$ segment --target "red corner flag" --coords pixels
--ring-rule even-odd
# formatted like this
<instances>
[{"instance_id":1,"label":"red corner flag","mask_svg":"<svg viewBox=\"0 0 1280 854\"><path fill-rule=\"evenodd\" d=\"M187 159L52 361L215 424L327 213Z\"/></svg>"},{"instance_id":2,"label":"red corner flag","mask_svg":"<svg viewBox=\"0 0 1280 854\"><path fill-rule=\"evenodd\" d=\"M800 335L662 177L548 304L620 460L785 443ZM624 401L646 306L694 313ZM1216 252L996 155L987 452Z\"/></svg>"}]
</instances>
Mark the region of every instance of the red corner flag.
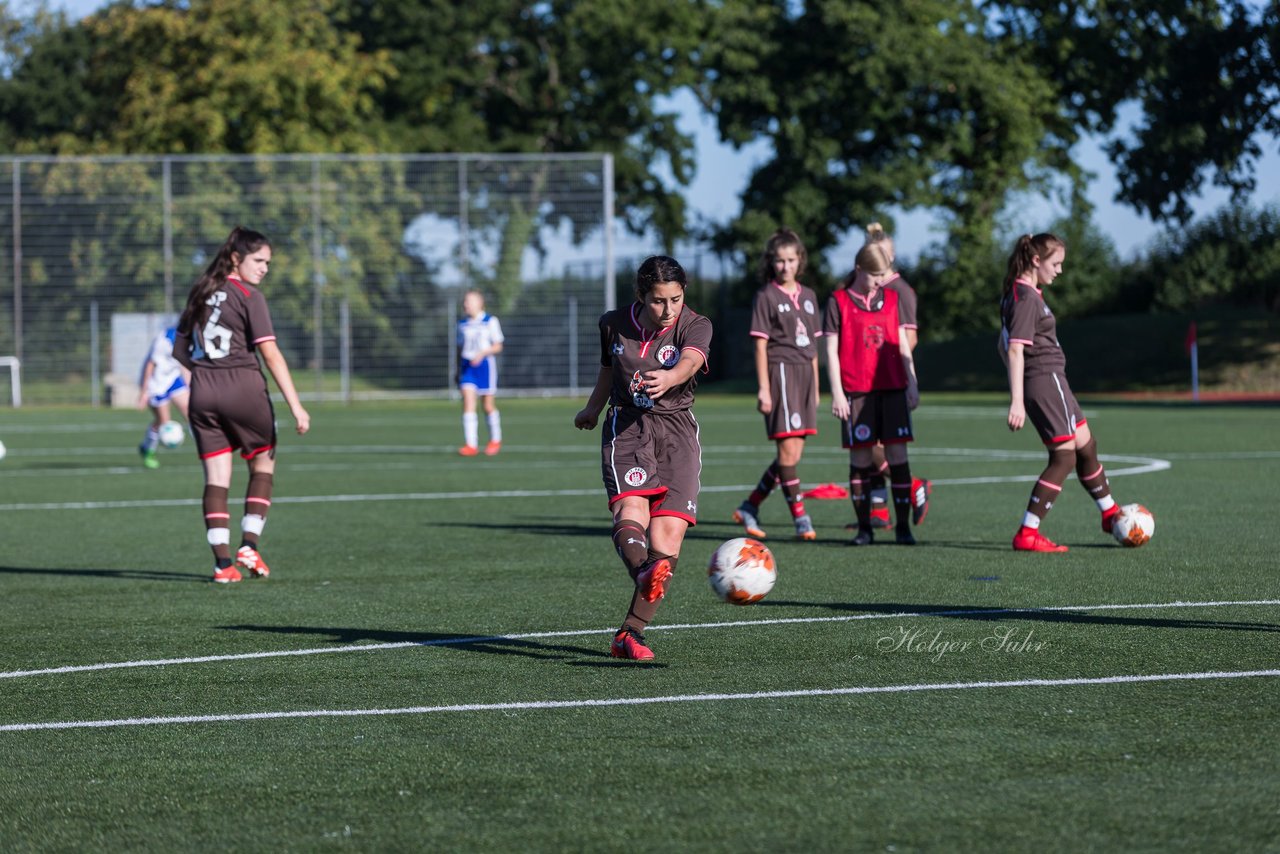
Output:
<instances>
[{"instance_id":1,"label":"red corner flag","mask_svg":"<svg viewBox=\"0 0 1280 854\"><path fill-rule=\"evenodd\" d=\"M1193 348L1197 345L1197 330L1195 321L1191 321L1188 328L1185 340L1185 347L1187 355L1190 356Z\"/></svg>"}]
</instances>

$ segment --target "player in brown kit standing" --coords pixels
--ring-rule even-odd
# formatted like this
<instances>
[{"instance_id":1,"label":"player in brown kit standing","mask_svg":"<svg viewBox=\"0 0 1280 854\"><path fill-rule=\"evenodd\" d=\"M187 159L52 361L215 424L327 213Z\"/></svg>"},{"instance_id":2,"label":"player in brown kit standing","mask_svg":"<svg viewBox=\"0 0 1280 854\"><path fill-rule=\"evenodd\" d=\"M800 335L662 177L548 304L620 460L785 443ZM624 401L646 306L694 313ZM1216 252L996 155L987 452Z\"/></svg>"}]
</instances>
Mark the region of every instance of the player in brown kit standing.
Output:
<instances>
[{"instance_id":1,"label":"player in brown kit standing","mask_svg":"<svg viewBox=\"0 0 1280 854\"><path fill-rule=\"evenodd\" d=\"M858 530L850 545L860 546L872 543L870 480L873 473L871 448L879 441L884 444L889 467L896 519L896 542L907 546L916 544L911 532L912 500L907 445L913 438L910 413L918 405L919 397L913 357L903 332L898 296L882 286L893 274L888 254L881 242L865 243L856 256L855 267L828 300L824 320L830 384L833 390L832 414L842 421L842 446L850 450L850 489Z\"/></svg>"},{"instance_id":2,"label":"player in brown kit standing","mask_svg":"<svg viewBox=\"0 0 1280 854\"><path fill-rule=\"evenodd\" d=\"M1065 254L1065 243L1050 233L1020 236L1008 261L1001 302L1002 329L999 349L1007 367L1011 398L1006 422L1012 432L1021 429L1029 418L1049 452L1049 460L1032 491L1023 521L1012 542L1014 550L1042 552L1066 552L1068 547L1054 543L1040 533L1040 525L1052 507L1072 469L1101 512L1101 529L1108 534L1119 510L1098 457L1096 443L1065 377L1065 356L1056 337L1056 319L1043 298L1043 288L1052 283L1061 272Z\"/></svg>"},{"instance_id":3,"label":"player in brown kit standing","mask_svg":"<svg viewBox=\"0 0 1280 854\"><path fill-rule=\"evenodd\" d=\"M815 540L816 534L810 516L805 512L797 469L808 436L817 434L817 406L820 382L815 339L821 334L817 297L813 290L801 284L798 277L804 272L807 257L804 245L794 231L783 228L775 232L767 242L760 267L764 285L755 295L750 333L753 338L758 391L757 409L763 414L767 436L776 443L777 453L752 493L733 514L734 521L742 524L748 535L761 538L767 536L758 521L759 507L776 486L781 488L794 523L796 540Z\"/></svg>"},{"instance_id":4,"label":"player in brown kit standing","mask_svg":"<svg viewBox=\"0 0 1280 854\"><path fill-rule=\"evenodd\" d=\"M612 541L634 584L629 610L610 647L613 657L644 661L654 657L642 634L655 615L675 569L687 527L696 524L701 464L699 426L692 412L697 371L706 371L712 332L711 321L684 305L687 274L675 259L656 255L643 261L636 274L636 303L607 313L601 317L601 368L587 403L573 420L578 429L594 429L606 403L610 404L602 427L602 474L613 519Z\"/></svg>"},{"instance_id":5,"label":"player in brown kit standing","mask_svg":"<svg viewBox=\"0 0 1280 854\"><path fill-rule=\"evenodd\" d=\"M273 407L258 360L259 353L289 405L299 435L309 430L309 414L300 403L286 362L278 346L264 296L258 287L268 271L272 253L266 237L255 231L236 226L191 290L178 325L173 355L193 373L188 418L205 474L203 506L207 537L215 558L213 581L225 584L242 580L241 570L260 578L270 573L257 549L271 499L277 440ZM249 476L242 522L242 540L233 562L230 547L228 495L232 472L232 452L238 449L248 464Z\"/></svg>"}]
</instances>

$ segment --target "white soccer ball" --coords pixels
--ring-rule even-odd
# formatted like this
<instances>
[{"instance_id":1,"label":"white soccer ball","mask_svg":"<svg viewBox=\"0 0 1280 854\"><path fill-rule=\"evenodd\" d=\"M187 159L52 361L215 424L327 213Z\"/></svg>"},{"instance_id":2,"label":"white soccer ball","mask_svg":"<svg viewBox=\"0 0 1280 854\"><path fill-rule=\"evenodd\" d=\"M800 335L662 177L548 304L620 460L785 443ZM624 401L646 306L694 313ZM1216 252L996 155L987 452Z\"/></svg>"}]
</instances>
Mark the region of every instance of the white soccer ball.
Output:
<instances>
[{"instance_id":1,"label":"white soccer ball","mask_svg":"<svg viewBox=\"0 0 1280 854\"><path fill-rule=\"evenodd\" d=\"M3 460L7 454L7 450L3 442L0 440L0 460Z\"/></svg>"},{"instance_id":2,"label":"white soccer ball","mask_svg":"<svg viewBox=\"0 0 1280 854\"><path fill-rule=\"evenodd\" d=\"M185 437L185 432L181 424L175 421L167 421L158 429L158 437L161 444L167 448L176 448L182 445Z\"/></svg>"},{"instance_id":3,"label":"white soccer ball","mask_svg":"<svg viewBox=\"0 0 1280 854\"><path fill-rule=\"evenodd\" d=\"M722 543L712 555L708 572L709 582L716 595L724 601L737 605L745 605L759 601L773 588L777 576L776 563L770 550L761 541L750 538L735 538Z\"/></svg>"},{"instance_id":4,"label":"white soccer ball","mask_svg":"<svg viewBox=\"0 0 1280 854\"><path fill-rule=\"evenodd\" d=\"M1153 514L1143 505L1134 503L1122 506L1112 523L1112 534L1121 545L1128 547L1138 547L1149 541L1154 533L1155 525Z\"/></svg>"}]
</instances>

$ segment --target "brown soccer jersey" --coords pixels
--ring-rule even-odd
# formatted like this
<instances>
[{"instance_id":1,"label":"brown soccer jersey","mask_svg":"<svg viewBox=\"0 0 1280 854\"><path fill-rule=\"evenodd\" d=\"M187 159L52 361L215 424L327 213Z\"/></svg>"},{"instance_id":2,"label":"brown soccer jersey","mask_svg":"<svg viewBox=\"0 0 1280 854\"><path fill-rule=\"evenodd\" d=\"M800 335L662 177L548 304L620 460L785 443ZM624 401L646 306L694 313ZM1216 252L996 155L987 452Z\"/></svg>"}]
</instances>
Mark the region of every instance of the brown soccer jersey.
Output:
<instances>
[{"instance_id":1,"label":"brown soccer jersey","mask_svg":"<svg viewBox=\"0 0 1280 854\"><path fill-rule=\"evenodd\" d=\"M760 289L755 295L750 331L751 336L767 340L767 358L771 364L780 362L809 364L816 355L816 339L822 334L817 299L813 290L801 284L795 294L789 295L774 281Z\"/></svg>"},{"instance_id":2,"label":"brown soccer jersey","mask_svg":"<svg viewBox=\"0 0 1280 854\"><path fill-rule=\"evenodd\" d=\"M601 364L612 369L611 405L663 412L674 412L690 408L693 402L696 374L683 384L669 390L656 400L649 398L640 385L643 373L675 367L686 348L699 353L703 360L702 371L706 371L712 331L711 322L685 305L674 325L657 332L646 329L640 323L640 313L644 308L637 303L606 313L600 321L602 355Z\"/></svg>"},{"instance_id":3,"label":"brown soccer jersey","mask_svg":"<svg viewBox=\"0 0 1280 854\"><path fill-rule=\"evenodd\" d=\"M1024 378L1030 378L1065 373L1065 356L1056 338L1056 319L1044 300L1040 290L1026 282L1019 280L1001 302L1002 332L1002 346L1007 350L1010 343L1024 344Z\"/></svg>"},{"instance_id":4,"label":"brown soccer jersey","mask_svg":"<svg viewBox=\"0 0 1280 854\"><path fill-rule=\"evenodd\" d=\"M918 299L915 291L900 274L895 274L894 278L884 283L882 287L893 291L898 295L900 323L905 329L918 329L917 308Z\"/></svg>"},{"instance_id":5,"label":"brown soccer jersey","mask_svg":"<svg viewBox=\"0 0 1280 854\"><path fill-rule=\"evenodd\" d=\"M214 369L259 368L255 350L259 344L276 338L264 295L256 288L229 277L222 287L213 293L205 303L211 308L202 325L186 334L179 332L174 345L175 351L189 356L193 369Z\"/></svg>"}]
</instances>

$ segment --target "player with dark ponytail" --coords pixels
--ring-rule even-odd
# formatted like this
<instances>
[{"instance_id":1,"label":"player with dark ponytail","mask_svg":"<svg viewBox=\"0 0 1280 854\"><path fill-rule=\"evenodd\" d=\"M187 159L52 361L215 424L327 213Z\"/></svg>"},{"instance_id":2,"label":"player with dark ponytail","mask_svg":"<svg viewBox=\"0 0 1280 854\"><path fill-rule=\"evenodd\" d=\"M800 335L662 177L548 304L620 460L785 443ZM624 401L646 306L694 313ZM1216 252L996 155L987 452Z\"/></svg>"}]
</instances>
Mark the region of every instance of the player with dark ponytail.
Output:
<instances>
[{"instance_id":1,"label":"player with dark ponytail","mask_svg":"<svg viewBox=\"0 0 1280 854\"><path fill-rule=\"evenodd\" d=\"M203 506L207 538L215 558L213 581L220 583L240 582L243 570L255 577L266 577L270 571L257 549L272 495L277 435L273 408L258 356L270 371L291 410L299 435L307 433L311 419L298 398L286 360L278 347L269 311L259 286L267 274L273 254L266 236L239 226L234 229L191 289L179 323L173 349L175 357L192 372L188 419L205 475ZM232 472L231 453L237 449L248 463L249 477L242 521L242 541L233 561L230 549L228 495Z\"/></svg>"},{"instance_id":2,"label":"player with dark ponytail","mask_svg":"<svg viewBox=\"0 0 1280 854\"><path fill-rule=\"evenodd\" d=\"M1068 384L1065 373L1065 357L1056 336L1056 319L1043 298L1043 290L1061 274L1066 248L1063 241L1051 233L1019 236L1010 255L1002 290L1000 351L1007 367L1010 395L1007 425L1012 432L1021 429L1029 418L1048 450L1049 462L1034 485L1021 526L1012 541L1014 550L1041 552L1066 552L1067 546L1056 544L1040 533L1040 526L1060 494L1065 481L1074 467L1078 480L1095 501L1101 513L1101 529L1109 534L1118 509L1085 417Z\"/></svg>"}]
</instances>

